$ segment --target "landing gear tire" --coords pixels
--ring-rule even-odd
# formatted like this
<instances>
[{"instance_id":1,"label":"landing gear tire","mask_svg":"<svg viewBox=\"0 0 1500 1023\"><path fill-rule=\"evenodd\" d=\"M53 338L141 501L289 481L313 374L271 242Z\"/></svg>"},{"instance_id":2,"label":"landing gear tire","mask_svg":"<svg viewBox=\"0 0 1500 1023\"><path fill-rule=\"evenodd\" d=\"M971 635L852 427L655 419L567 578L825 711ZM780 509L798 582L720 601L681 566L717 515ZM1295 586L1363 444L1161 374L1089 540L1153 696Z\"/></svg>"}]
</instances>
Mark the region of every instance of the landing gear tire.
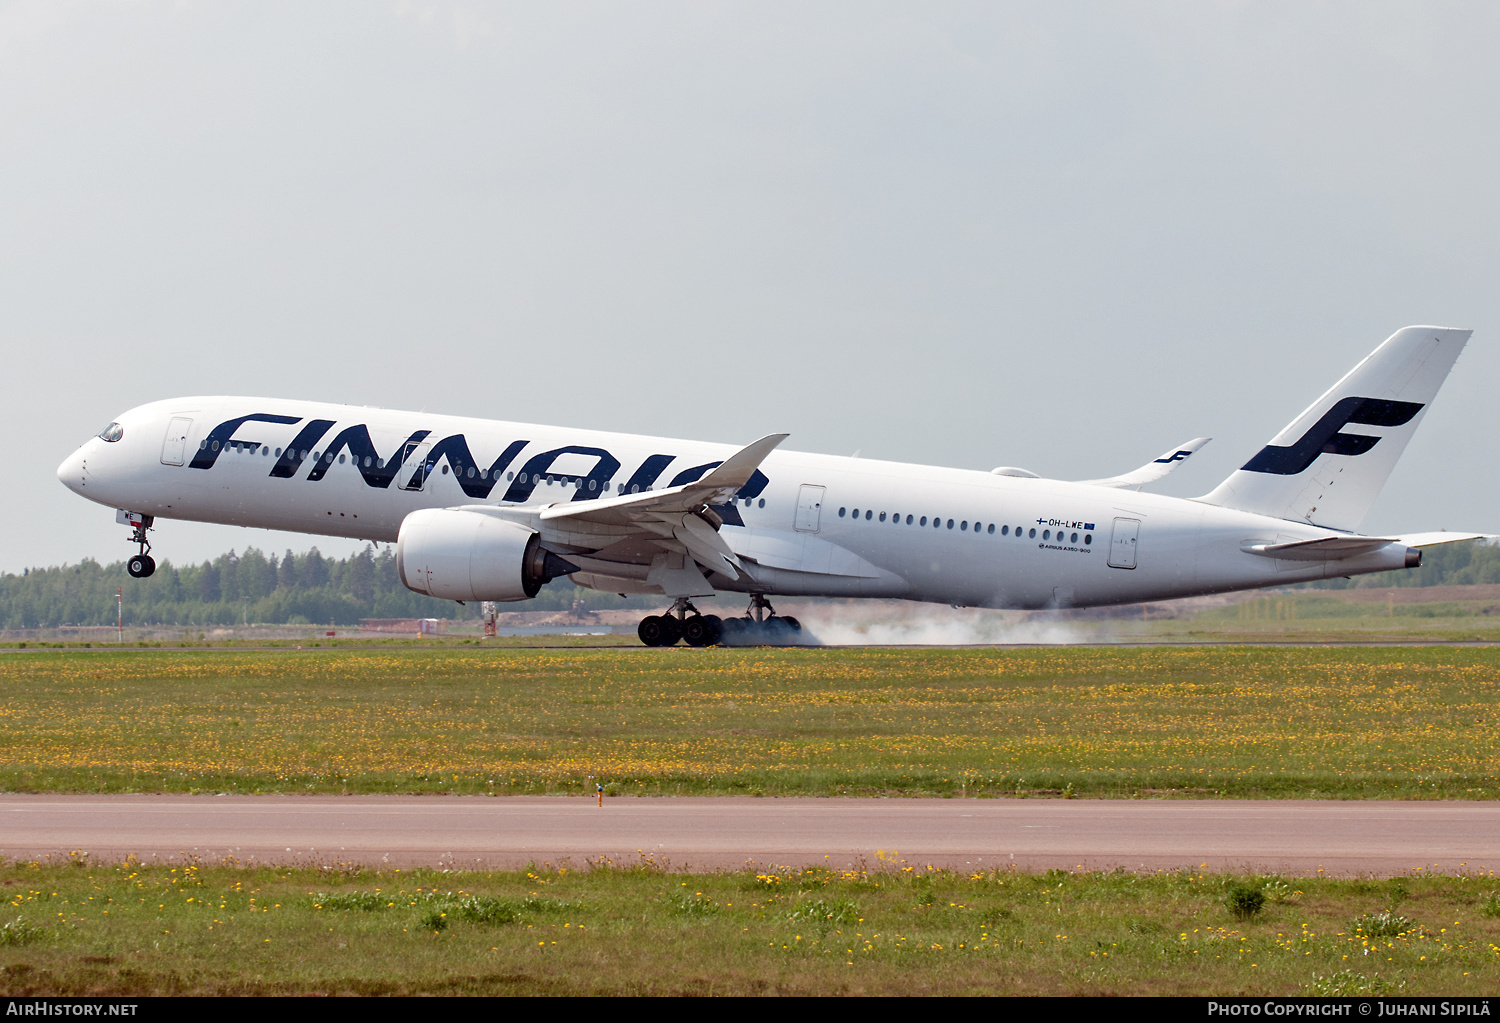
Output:
<instances>
[{"instance_id":1,"label":"landing gear tire","mask_svg":"<svg viewBox=\"0 0 1500 1023\"><path fill-rule=\"evenodd\" d=\"M686 619L682 624L682 637L689 645L695 647L707 647L716 643L720 640L722 620L713 615L695 615Z\"/></svg>"},{"instance_id":2,"label":"landing gear tire","mask_svg":"<svg viewBox=\"0 0 1500 1023\"><path fill-rule=\"evenodd\" d=\"M669 630L663 625L663 621L672 621L662 616L648 616L639 623L637 633L643 644L649 647L655 647L669 645L666 639ZM674 638L671 642L676 642Z\"/></svg>"},{"instance_id":3,"label":"landing gear tire","mask_svg":"<svg viewBox=\"0 0 1500 1023\"><path fill-rule=\"evenodd\" d=\"M659 646L674 646L682 637L682 624L678 619L670 615L660 616L662 639Z\"/></svg>"},{"instance_id":4,"label":"landing gear tire","mask_svg":"<svg viewBox=\"0 0 1500 1023\"><path fill-rule=\"evenodd\" d=\"M780 616L770 619L774 622L780 622L783 627L793 633L800 633L802 629L799 621L795 618L791 616Z\"/></svg>"},{"instance_id":5,"label":"landing gear tire","mask_svg":"<svg viewBox=\"0 0 1500 1023\"><path fill-rule=\"evenodd\" d=\"M154 573L156 566L153 558L145 554L140 554L130 558L127 563L127 571L132 578L144 578L149 577Z\"/></svg>"}]
</instances>

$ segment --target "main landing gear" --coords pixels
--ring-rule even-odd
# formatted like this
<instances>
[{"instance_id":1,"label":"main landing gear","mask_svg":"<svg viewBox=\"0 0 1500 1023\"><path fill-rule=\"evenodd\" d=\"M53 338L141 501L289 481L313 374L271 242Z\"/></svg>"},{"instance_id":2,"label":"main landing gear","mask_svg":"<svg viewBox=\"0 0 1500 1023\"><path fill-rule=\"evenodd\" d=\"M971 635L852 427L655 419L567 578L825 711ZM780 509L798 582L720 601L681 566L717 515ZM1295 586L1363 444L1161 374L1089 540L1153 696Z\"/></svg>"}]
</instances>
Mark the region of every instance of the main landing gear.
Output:
<instances>
[{"instance_id":1,"label":"main landing gear","mask_svg":"<svg viewBox=\"0 0 1500 1023\"><path fill-rule=\"evenodd\" d=\"M669 611L662 615L646 617L638 626L638 636L646 646L673 646L681 639L696 647L705 647L716 643L720 640L721 619L714 615L702 615L687 598L678 598Z\"/></svg>"},{"instance_id":2,"label":"main landing gear","mask_svg":"<svg viewBox=\"0 0 1500 1023\"><path fill-rule=\"evenodd\" d=\"M638 625L638 636L646 646L672 646L682 639L695 648L720 644L730 646L796 643L800 637L801 625L795 617L775 615L774 609L762 594L752 594L749 607L744 617L723 619L717 616L701 614L687 598L678 598L664 615L647 617Z\"/></svg>"},{"instance_id":3,"label":"main landing gear","mask_svg":"<svg viewBox=\"0 0 1500 1023\"><path fill-rule=\"evenodd\" d=\"M139 545L139 553L127 560L127 572L134 578L145 578L151 576L156 568L156 563L148 553L151 546L147 537L147 532L152 526L154 520L152 516L126 512L120 514L120 520L132 526L131 542Z\"/></svg>"}]
</instances>

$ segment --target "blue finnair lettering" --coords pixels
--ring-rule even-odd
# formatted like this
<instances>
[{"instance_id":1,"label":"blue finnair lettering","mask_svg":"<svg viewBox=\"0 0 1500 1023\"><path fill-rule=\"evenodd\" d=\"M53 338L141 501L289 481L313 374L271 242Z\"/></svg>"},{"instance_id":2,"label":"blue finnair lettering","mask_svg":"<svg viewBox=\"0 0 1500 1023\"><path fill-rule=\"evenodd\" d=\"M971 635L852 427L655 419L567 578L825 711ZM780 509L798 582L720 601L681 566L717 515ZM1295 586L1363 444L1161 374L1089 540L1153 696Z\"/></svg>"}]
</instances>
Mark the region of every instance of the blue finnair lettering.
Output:
<instances>
[{"instance_id":1,"label":"blue finnair lettering","mask_svg":"<svg viewBox=\"0 0 1500 1023\"><path fill-rule=\"evenodd\" d=\"M489 467L481 469L476 458L472 455L462 433L444 438L435 444L416 468L410 480L402 486L406 490L419 490L440 460L446 458L465 495L477 499L487 498L498 482L500 476L529 441L521 440L512 442ZM418 442L423 438L413 434L414 439Z\"/></svg>"},{"instance_id":2,"label":"blue finnair lettering","mask_svg":"<svg viewBox=\"0 0 1500 1023\"><path fill-rule=\"evenodd\" d=\"M320 451L319 442L336 425L334 420L313 419L306 423L280 454L268 475L273 478L293 479L311 455L313 464L305 480L316 483L324 479L337 458L346 451L367 487L387 490L420 451L409 478L400 488L419 492L440 462L446 461L466 497L483 500L491 496L505 472L531 441L515 439L486 467L471 451L463 434L453 434L431 444L429 430L415 430L388 459L379 454L364 423L345 427ZM575 486L574 502L605 497L622 464L610 451L595 447L569 445L538 452L526 461L500 499L521 504L529 500L544 478ZM192 468L211 469L219 454L231 444L254 451L261 442L232 439L235 432L248 421L288 425L304 422L300 417L255 413L224 421L209 431L190 464ZM649 490L678 456L660 453L650 455L619 489L621 495ZM595 459L593 467L584 475L551 472L553 464L563 455L580 455ZM737 500L750 500L761 494L771 481L757 469L735 496ZM721 463L717 460L683 470L672 479L671 487L696 482ZM732 503L714 507L729 525L744 525Z\"/></svg>"},{"instance_id":3,"label":"blue finnair lettering","mask_svg":"<svg viewBox=\"0 0 1500 1023\"><path fill-rule=\"evenodd\" d=\"M268 474L274 478L293 478L308 455L311 447L334 425L334 421L326 420L312 420L296 435Z\"/></svg>"},{"instance_id":4,"label":"blue finnair lettering","mask_svg":"<svg viewBox=\"0 0 1500 1023\"><path fill-rule=\"evenodd\" d=\"M190 463L190 468L209 469L214 465L220 452L225 448L235 432L246 422L259 422L288 425L300 422L300 417L295 417L261 413L256 413L228 420L213 428L205 439L200 442L199 448ZM245 441L237 441L240 446L258 446L259 442Z\"/></svg>"},{"instance_id":5,"label":"blue finnair lettering","mask_svg":"<svg viewBox=\"0 0 1500 1023\"><path fill-rule=\"evenodd\" d=\"M542 452L528 459L507 491L503 500L522 502L528 500L538 483L538 475L549 475L566 483L581 484L573 497L574 501L595 499L603 495L603 488L619 469L621 463L604 449L571 445ZM548 472L556 459L565 454L577 454L597 458L594 467L584 476Z\"/></svg>"},{"instance_id":6,"label":"blue finnair lettering","mask_svg":"<svg viewBox=\"0 0 1500 1023\"><path fill-rule=\"evenodd\" d=\"M618 492L625 494L634 493L648 489L661 475L676 456L669 454L654 454L648 457Z\"/></svg>"},{"instance_id":7,"label":"blue finnair lettering","mask_svg":"<svg viewBox=\"0 0 1500 1023\"><path fill-rule=\"evenodd\" d=\"M383 459L373 445L366 426L362 424L347 428L334 437L321 458L306 478L314 482L322 479L338 454L346 448L353 462L368 486L383 489L388 488L411 454L431 432L426 430L415 431L390 459Z\"/></svg>"},{"instance_id":8,"label":"blue finnair lettering","mask_svg":"<svg viewBox=\"0 0 1500 1023\"><path fill-rule=\"evenodd\" d=\"M1243 471L1283 475L1296 475L1306 470L1322 453L1355 456L1368 452L1380 441L1380 437L1340 432L1344 426L1352 424L1392 427L1402 426L1411 421L1425 406L1419 403L1351 396L1340 400L1327 412L1295 443L1286 447L1268 445L1242 467Z\"/></svg>"}]
</instances>

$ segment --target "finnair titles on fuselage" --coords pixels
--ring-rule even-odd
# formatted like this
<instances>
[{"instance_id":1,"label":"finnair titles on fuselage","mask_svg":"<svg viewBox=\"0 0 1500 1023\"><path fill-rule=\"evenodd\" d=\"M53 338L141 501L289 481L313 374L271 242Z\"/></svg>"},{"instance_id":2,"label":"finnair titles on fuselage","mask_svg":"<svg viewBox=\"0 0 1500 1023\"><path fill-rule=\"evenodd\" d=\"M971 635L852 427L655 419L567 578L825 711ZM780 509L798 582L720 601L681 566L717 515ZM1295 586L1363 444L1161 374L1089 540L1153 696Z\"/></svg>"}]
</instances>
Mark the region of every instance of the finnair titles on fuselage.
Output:
<instances>
[{"instance_id":1,"label":"finnair titles on fuselage","mask_svg":"<svg viewBox=\"0 0 1500 1023\"><path fill-rule=\"evenodd\" d=\"M456 601L521 601L558 576L607 592L660 594L673 608L642 623L641 638L652 645L763 638L796 622L774 616L767 598L778 595L897 598L993 608L1061 608L1158 600L1416 566L1423 546L1482 535L1440 532L1369 538L1356 531L1471 333L1467 330L1411 326L1395 333L1214 491L1191 501L1141 492L1207 442L1201 438L1179 446L1135 471L1106 479L1066 483L1009 467L982 472L781 451L782 433L743 447L266 398L194 397L155 402L127 411L63 462L57 475L72 491L115 509L140 549L128 567L138 577L154 571L146 533L157 519L183 519L395 542L402 581L414 591ZM699 614L690 600L723 591L750 595L744 619Z\"/></svg>"}]
</instances>

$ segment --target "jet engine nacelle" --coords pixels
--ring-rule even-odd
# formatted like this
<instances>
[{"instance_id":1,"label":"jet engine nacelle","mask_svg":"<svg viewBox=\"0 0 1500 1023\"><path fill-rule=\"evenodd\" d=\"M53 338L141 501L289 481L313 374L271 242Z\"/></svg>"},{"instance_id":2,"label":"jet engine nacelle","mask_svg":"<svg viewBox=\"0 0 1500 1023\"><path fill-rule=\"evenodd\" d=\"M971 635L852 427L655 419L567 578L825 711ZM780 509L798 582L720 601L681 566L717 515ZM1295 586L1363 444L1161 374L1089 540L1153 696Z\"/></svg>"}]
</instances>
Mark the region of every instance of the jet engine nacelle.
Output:
<instances>
[{"instance_id":1,"label":"jet engine nacelle","mask_svg":"<svg viewBox=\"0 0 1500 1023\"><path fill-rule=\"evenodd\" d=\"M430 509L413 512L402 521L397 542L397 566L403 584L413 591L439 598L460 601L518 601L535 597L543 584L554 578L577 571L577 567L541 547L539 534L522 525L479 512L454 509Z\"/></svg>"}]
</instances>

